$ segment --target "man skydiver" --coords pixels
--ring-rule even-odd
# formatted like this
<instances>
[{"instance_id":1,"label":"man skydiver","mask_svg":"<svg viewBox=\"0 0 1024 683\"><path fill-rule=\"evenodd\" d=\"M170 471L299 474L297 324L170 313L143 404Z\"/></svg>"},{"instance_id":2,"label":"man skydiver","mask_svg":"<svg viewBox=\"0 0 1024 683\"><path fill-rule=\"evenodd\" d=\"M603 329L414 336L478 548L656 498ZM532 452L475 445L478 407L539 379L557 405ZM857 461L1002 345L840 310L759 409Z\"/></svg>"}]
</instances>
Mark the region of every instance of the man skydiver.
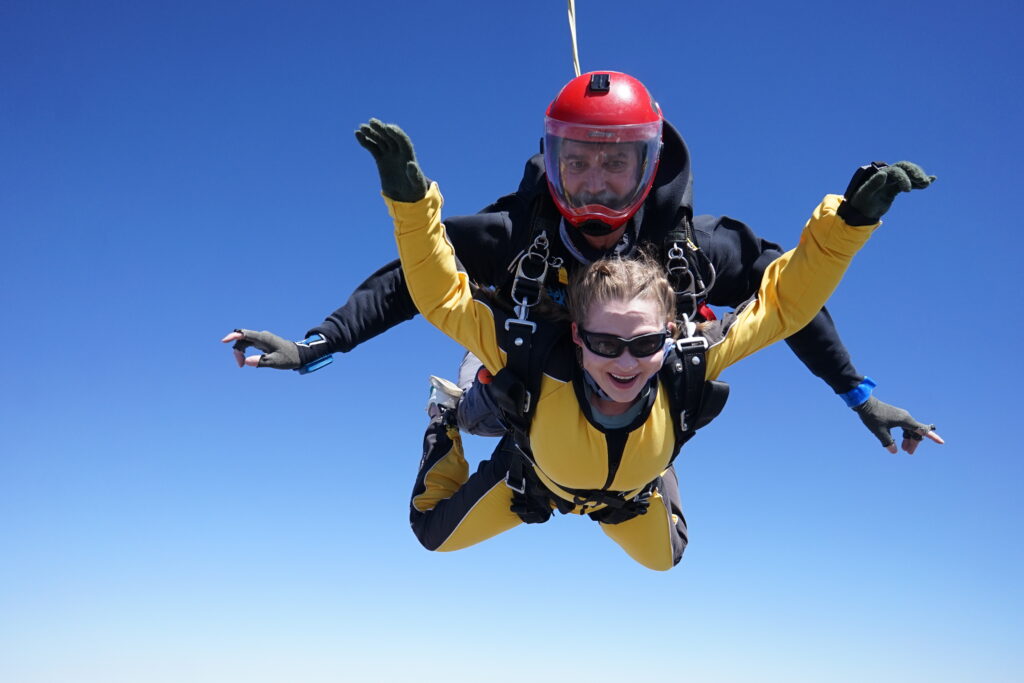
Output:
<instances>
[{"instance_id":1,"label":"man skydiver","mask_svg":"<svg viewBox=\"0 0 1024 683\"><path fill-rule=\"evenodd\" d=\"M713 315L706 304L735 307L755 294L765 268L783 252L781 248L756 236L745 224L728 217L692 216L692 179L688 150L681 136L664 118L656 102L640 81L618 72L592 72L571 80L547 108L543 165L539 155L528 161L520 190L499 200L476 215L445 218L446 232L470 279L510 299L516 267L541 233L545 236L550 279L542 284L547 293L558 302L571 271L609 253L630 257L645 242L659 251L670 273L675 269L687 283L677 283L683 311L691 320ZM417 314L397 259L383 267L360 285L345 304L306 334L322 338L314 344L291 342L269 332L237 330L221 341L233 342L238 365L294 370L332 352L345 352ZM898 450L889 430L897 426L904 429L902 448L912 454L931 426L918 422L906 411L872 397L873 380L857 373L827 311L823 308L810 324L786 341L805 365L833 389L892 454ZM472 357L460 373L459 425L465 430L492 436L502 429L485 385L476 382ZM248 346L259 348L264 354L244 357Z\"/></svg>"}]
</instances>

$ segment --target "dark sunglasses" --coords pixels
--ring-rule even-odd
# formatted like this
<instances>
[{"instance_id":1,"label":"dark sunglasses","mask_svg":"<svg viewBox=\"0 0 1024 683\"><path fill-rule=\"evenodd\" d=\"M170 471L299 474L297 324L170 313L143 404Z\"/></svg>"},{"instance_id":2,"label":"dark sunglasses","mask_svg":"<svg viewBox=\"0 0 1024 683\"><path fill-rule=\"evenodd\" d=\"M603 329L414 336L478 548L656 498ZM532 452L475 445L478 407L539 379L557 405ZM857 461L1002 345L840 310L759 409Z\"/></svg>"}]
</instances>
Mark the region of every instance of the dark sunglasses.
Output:
<instances>
[{"instance_id":1,"label":"dark sunglasses","mask_svg":"<svg viewBox=\"0 0 1024 683\"><path fill-rule=\"evenodd\" d=\"M646 358L662 350L669 334L667 330L637 336L630 339L625 339L610 334L596 333L590 332L578 326L578 332L586 348L598 356L609 358L618 358L627 348L634 358Z\"/></svg>"}]
</instances>

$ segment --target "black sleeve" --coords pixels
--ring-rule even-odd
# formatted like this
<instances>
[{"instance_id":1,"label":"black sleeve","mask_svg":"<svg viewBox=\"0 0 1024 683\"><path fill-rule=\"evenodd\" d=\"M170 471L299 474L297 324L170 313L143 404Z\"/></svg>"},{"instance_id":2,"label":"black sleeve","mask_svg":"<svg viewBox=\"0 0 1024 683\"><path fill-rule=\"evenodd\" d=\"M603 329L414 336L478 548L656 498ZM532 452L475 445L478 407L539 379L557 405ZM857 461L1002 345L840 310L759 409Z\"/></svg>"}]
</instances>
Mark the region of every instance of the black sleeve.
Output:
<instances>
[{"instance_id":1,"label":"black sleeve","mask_svg":"<svg viewBox=\"0 0 1024 683\"><path fill-rule=\"evenodd\" d=\"M759 237L744 223L724 216L716 219L708 216L699 216L694 219L695 233L699 246L706 252L716 271L716 279L707 299L713 305L735 307L757 292L764 272L768 265L783 253L780 246ZM807 326L786 339L787 344L811 372L823 380L838 394L845 393L857 387L864 378L858 374L827 310L823 308Z\"/></svg>"},{"instance_id":2,"label":"black sleeve","mask_svg":"<svg viewBox=\"0 0 1024 683\"><path fill-rule=\"evenodd\" d=\"M327 317L324 322L308 331L306 335L319 334L327 341L326 353L349 352L360 344L415 316L418 312L409 294L399 260L395 260L380 268L356 288L345 304ZM452 217L444 221L447 234L462 267L474 282L486 286L498 283L508 260L510 224L507 214L503 212Z\"/></svg>"},{"instance_id":3,"label":"black sleeve","mask_svg":"<svg viewBox=\"0 0 1024 683\"><path fill-rule=\"evenodd\" d=\"M327 341L326 353L348 352L360 344L415 316L417 310L408 292L399 260L394 260L378 270L357 287L345 304L327 317L324 322L308 331L306 335L319 334Z\"/></svg>"}]
</instances>

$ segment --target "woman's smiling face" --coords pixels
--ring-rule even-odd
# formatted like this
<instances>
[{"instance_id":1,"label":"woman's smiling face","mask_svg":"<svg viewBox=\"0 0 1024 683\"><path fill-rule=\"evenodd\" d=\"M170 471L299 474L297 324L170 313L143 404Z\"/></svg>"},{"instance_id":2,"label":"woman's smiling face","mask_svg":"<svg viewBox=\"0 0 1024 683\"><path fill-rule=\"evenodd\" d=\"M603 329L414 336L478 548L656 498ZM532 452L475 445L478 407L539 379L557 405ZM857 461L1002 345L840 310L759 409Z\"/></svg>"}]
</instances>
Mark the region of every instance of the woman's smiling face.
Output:
<instances>
[{"instance_id":1,"label":"woman's smiling face","mask_svg":"<svg viewBox=\"0 0 1024 683\"><path fill-rule=\"evenodd\" d=\"M603 357L589 350L582 340L579 327L573 322L572 329L573 340L581 349L583 367L607 395L615 402L629 403L635 400L650 378L661 369L664 355L662 347L649 356L637 358L627 349L616 358ZM628 300L616 300L591 304L582 327L589 333L606 334L626 339L664 331L666 327L666 316L661 304L652 299L644 297Z\"/></svg>"}]
</instances>

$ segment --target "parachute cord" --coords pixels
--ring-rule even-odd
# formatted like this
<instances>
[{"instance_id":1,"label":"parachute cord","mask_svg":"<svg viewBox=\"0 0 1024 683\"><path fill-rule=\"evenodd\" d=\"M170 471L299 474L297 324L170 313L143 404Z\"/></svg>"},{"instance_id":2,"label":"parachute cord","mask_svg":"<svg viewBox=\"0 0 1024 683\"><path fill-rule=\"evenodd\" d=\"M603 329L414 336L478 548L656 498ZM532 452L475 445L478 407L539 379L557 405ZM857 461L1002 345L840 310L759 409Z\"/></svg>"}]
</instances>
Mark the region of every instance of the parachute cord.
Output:
<instances>
[{"instance_id":1,"label":"parachute cord","mask_svg":"<svg viewBox=\"0 0 1024 683\"><path fill-rule=\"evenodd\" d=\"M568 0L568 19L572 43L572 52L575 74L578 78L581 74L577 44L577 37L575 15L575 0Z\"/></svg>"}]
</instances>

